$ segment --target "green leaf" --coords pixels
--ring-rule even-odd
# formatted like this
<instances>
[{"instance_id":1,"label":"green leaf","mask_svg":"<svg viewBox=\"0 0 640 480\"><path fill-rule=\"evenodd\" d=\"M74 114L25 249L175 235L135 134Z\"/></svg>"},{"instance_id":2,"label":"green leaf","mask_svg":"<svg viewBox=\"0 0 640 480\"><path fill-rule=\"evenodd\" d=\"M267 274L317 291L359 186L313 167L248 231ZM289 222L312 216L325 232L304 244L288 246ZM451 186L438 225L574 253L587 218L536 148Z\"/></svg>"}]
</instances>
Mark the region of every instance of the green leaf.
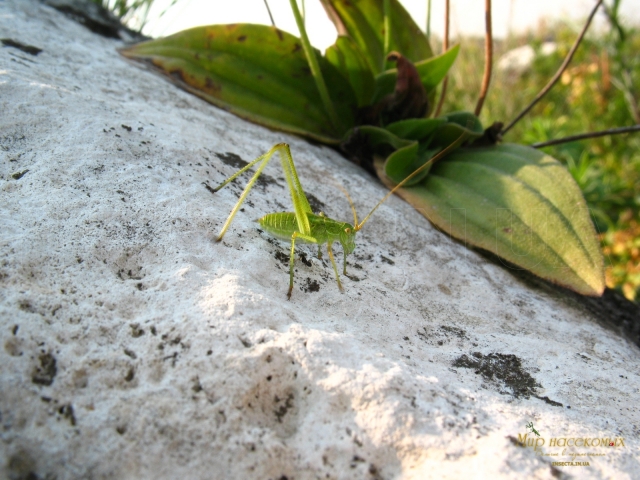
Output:
<instances>
[{"instance_id":1,"label":"green leaf","mask_svg":"<svg viewBox=\"0 0 640 480\"><path fill-rule=\"evenodd\" d=\"M442 118L436 118L432 119L408 119L392 123L385 127L388 131L401 138L419 141L427 140L435 130L446 122L446 120Z\"/></svg>"},{"instance_id":2,"label":"green leaf","mask_svg":"<svg viewBox=\"0 0 640 480\"><path fill-rule=\"evenodd\" d=\"M427 94L431 93L435 88L444 78L455 61L459 51L460 46L456 45L441 55L414 63ZM385 96L393 92L395 86L397 75L397 69L390 69L379 74L375 79L375 91L372 103L378 102Z\"/></svg>"},{"instance_id":3,"label":"green leaf","mask_svg":"<svg viewBox=\"0 0 640 480\"><path fill-rule=\"evenodd\" d=\"M366 125L364 126L357 127L358 134L365 136L368 144L374 149L379 148L384 145L388 145L394 149L400 149L417 142L411 140L403 139L384 128ZM345 136L345 141L354 133L351 131Z\"/></svg>"},{"instance_id":4,"label":"green leaf","mask_svg":"<svg viewBox=\"0 0 640 480\"><path fill-rule=\"evenodd\" d=\"M332 125L323 105L299 39L272 27L257 25L240 24L236 25L218 25L189 29L165 38L141 43L121 50L123 56L148 63L159 69L182 87L206 100L239 116L266 126L299 134L327 143L336 143L354 123L357 101L353 90L337 69L323 57L318 56L321 70L339 117L345 125L344 129Z\"/></svg>"},{"instance_id":5,"label":"green leaf","mask_svg":"<svg viewBox=\"0 0 640 480\"><path fill-rule=\"evenodd\" d=\"M586 295L601 295L605 286L602 254L585 201L577 185L567 170L556 160L540 151L524 146L506 144L492 147L460 149L435 165L422 184L398 190L399 194L442 230L465 242L492 252L514 265L526 269L543 278ZM383 164L380 160L375 163L378 174L387 185L392 185L383 172Z\"/></svg>"},{"instance_id":6,"label":"green leaf","mask_svg":"<svg viewBox=\"0 0 640 480\"><path fill-rule=\"evenodd\" d=\"M339 36L335 44L329 47L325 53L325 57L343 76L350 84L357 98L357 106L360 107L370 104L375 85L374 77L362 53L356 43L349 37L343 36Z\"/></svg>"},{"instance_id":7,"label":"green leaf","mask_svg":"<svg viewBox=\"0 0 640 480\"><path fill-rule=\"evenodd\" d=\"M363 53L372 72L376 74L382 71L387 52L384 51L384 25L383 0L320 0L337 29L340 35L348 35L353 39ZM390 0L390 21L391 25L389 51L397 51L414 63L432 56L432 52L426 37L407 12L397 0Z\"/></svg>"},{"instance_id":8,"label":"green leaf","mask_svg":"<svg viewBox=\"0 0 640 480\"><path fill-rule=\"evenodd\" d=\"M455 112L439 117L439 118L447 121L435 131L433 137L433 145L445 147L454 142L464 133L467 140L474 140L481 137L484 132L483 127L479 119L473 114L469 112Z\"/></svg>"},{"instance_id":9,"label":"green leaf","mask_svg":"<svg viewBox=\"0 0 640 480\"><path fill-rule=\"evenodd\" d=\"M425 144L420 144L415 141L412 145L397 150L388 157L385 164L385 173L394 183L398 183L403 180L427 162L432 157L438 153L442 148L438 147L434 148L430 148ZM405 183L405 187L417 184L425 178L430 172L432 165L430 165Z\"/></svg>"}]
</instances>

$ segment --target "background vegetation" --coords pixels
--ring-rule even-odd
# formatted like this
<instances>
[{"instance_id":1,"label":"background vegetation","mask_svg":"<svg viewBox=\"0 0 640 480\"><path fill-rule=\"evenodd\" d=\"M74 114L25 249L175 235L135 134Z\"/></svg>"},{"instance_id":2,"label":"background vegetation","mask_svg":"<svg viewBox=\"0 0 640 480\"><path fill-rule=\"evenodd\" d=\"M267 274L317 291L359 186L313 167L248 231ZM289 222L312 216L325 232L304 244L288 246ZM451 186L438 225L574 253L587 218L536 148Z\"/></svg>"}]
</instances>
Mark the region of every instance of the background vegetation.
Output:
<instances>
[{"instance_id":1,"label":"background vegetation","mask_svg":"<svg viewBox=\"0 0 640 480\"><path fill-rule=\"evenodd\" d=\"M608 31L587 36L561 80L542 101L505 136L505 141L526 144L541 142L574 134L636 124L640 124L639 96L640 92L640 30L621 27L615 18L610 18ZM599 234L605 257L607 284L610 288L618 288L631 300L638 299L640 287L640 134L636 133L573 142L543 149L565 164L583 191ZM496 60L508 50L530 44L537 53L529 68L508 70L495 68L490 91L481 116L484 125L489 125L495 121L510 121L532 100L556 71L577 37L579 27L558 23L551 25L541 25L537 31L495 43ZM482 77L484 38L462 38L460 54L451 72L444 111L471 109L475 104ZM556 42L557 50L547 56L542 53L543 42Z\"/></svg>"},{"instance_id":2,"label":"background vegetation","mask_svg":"<svg viewBox=\"0 0 640 480\"><path fill-rule=\"evenodd\" d=\"M640 30L621 25L616 12L621 0L616 0L606 9L609 22L607 31L587 36L561 80L541 102L505 136L505 142L532 144L579 133L640 124ZM636 133L579 141L545 148L546 152L565 163L582 190L591 211L605 256L607 286L621 290L628 299L640 299L640 134ZM536 54L530 66L522 69L506 69L494 68L492 82L481 117L485 127L496 121L509 122L529 103L553 75L570 49L581 26L557 23L550 25L540 25L537 31L494 42L494 59L512 49L526 45L532 46ZM477 100L484 67L484 38L460 38L461 51L450 75L448 91L443 111L472 110ZM141 29L153 0L92 0L110 9L132 28ZM553 42L557 46L553 53L543 54L544 42ZM440 45L432 41L435 53L441 51Z\"/></svg>"}]
</instances>

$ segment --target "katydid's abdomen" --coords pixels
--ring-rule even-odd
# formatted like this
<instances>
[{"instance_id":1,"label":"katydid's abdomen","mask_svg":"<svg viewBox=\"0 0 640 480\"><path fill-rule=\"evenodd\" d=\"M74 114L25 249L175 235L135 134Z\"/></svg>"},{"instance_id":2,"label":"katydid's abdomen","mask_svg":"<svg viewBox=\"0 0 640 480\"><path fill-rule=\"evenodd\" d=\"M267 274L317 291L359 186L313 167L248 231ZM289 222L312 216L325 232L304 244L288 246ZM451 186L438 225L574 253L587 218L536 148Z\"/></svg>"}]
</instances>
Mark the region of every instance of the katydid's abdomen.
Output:
<instances>
[{"instance_id":1,"label":"katydid's abdomen","mask_svg":"<svg viewBox=\"0 0 640 480\"><path fill-rule=\"evenodd\" d=\"M310 232L309 236L314 238L318 244L331 243L337 241L341 242L341 236L346 228L354 229L352 226L344 222L339 222L324 216L311 214L307 214L310 227ZM293 233L299 230L297 220L294 212L278 212L268 214L259 219L258 221L262 228L272 235L285 240L290 240ZM309 243L303 237L299 241Z\"/></svg>"}]
</instances>

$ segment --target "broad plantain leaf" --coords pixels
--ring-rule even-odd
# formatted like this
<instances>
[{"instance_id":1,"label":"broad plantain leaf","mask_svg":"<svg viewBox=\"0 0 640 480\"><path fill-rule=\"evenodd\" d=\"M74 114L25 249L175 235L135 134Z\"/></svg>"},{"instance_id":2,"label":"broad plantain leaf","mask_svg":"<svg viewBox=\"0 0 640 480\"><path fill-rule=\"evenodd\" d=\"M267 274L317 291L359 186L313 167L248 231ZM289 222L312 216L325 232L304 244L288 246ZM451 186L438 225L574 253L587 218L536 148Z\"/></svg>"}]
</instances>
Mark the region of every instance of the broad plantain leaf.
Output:
<instances>
[{"instance_id":1,"label":"broad plantain leaf","mask_svg":"<svg viewBox=\"0 0 640 480\"><path fill-rule=\"evenodd\" d=\"M459 149L435 165L421 184L398 190L399 194L442 230L467 243L490 251L510 262L552 282L586 295L601 295L605 287L603 259L585 201L577 185L567 170L556 160L540 151L519 145L506 144L492 147ZM380 178L389 186L393 185L385 174L383 160L376 160L376 169Z\"/></svg>"},{"instance_id":2,"label":"broad plantain leaf","mask_svg":"<svg viewBox=\"0 0 640 480\"><path fill-rule=\"evenodd\" d=\"M336 143L353 124L357 103L353 90L335 66L317 54L320 67L337 112L344 125L333 126L324 108L299 39L292 35L272 27L259 25L239 24L198 27L183 31L168 37L138 44L121 50L124 56L149 63L163 72L187 90L218 106L256 123L310 137L326 143Z\"/></svg>"},{"instance_id":3,"label":"broad plantain leaf","mask_svg":"<svg viewBox=\"0 0 640 480\"><path fill-rule=\"evenodd\" d=\"M325 53L325 58L338 69L351 86L357 98L357 106L362 107L370 104L375 86L375 82L373 74L370 69L363 54L357 45L350 37L344 36L339 36L335 44L329 47Z\"/></svg>"},{"instance_id":4,"label":"broad plantain leaf","mask_svg":"<svg viewBox=\"0 0 640 480\"><path fill-rule=\"evenodd\" d=\"M385 57L388 52L384 52L384 23L383 0L321 0L329 17L335 25L340 35L349 35L359 47L367 61L372 72L377 74L384 70ZM419 28L408 13L397 0L390 0L390 38L389 51L397 51L414 63L432 57L432 52L425 34Z\"/></svg>"},{"instance_id":5,"label":"broad plantain leaf","mask_svg":"<svg viewBox=\"0 0 640 480\"><path fill-rule=\"evenodd\" d=\"M456 45L440 55L435 57L420 61L414 63L427 94L432 93L436 87L444 78L455 61L459 51L460 46ZM372 104L394 91L397 75L397 69L393 68L385 71L376 76L375 81L375 91Z\"/></svg>"}]
</instances>

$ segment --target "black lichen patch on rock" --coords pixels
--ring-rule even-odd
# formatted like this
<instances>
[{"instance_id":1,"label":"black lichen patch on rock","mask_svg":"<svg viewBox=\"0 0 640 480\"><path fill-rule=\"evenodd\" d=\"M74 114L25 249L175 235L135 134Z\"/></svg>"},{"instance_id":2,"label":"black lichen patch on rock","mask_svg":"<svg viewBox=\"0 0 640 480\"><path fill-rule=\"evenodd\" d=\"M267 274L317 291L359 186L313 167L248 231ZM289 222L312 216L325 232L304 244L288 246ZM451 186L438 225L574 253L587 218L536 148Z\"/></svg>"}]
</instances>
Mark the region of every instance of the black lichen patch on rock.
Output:
<instances>
[{"instance_id":1,"label":"black lichen patch on rock","mask_svg":"<svg viewBox=\"0 0 640 480\"><path fill-rule=\"evenodd\" d=\"M71 404L65 404L67 405L63 405L58 409L58 413L64 418L69 421L72 426L76 426L77 423L73 407Z\"/></svg>"},{"instance_id":2,"label":"black lichen patch on rock","mask_svg":"<svg viewBox=\"0 0 640 480\"><path fill-rule=\"evenodd\" d=\"M469 338L463 329L446 325L441 325L436 328L434 327L423 327L416 332L419 338L428 344L442 346L448 344L453 341L457 342L458 346L462 347Z\"/></svg>"},{"instance_id":3,"label":"black lichen patch on rock","mask_svg":"<svg viewBox=\"0 0 640 480\"><path fill-rule=\"evenodd\" d=\"M215 153L216 157L218 157L224 163L230 166L239 170L245 167L249 162L244 161L240 156L231 152L227 152L225 153ZM274 184L279 186L283 188L283 185L279 183L276 179L268 175L263 172L258 178L256 182L255 186L259 186L263 191L269 185Z\"/></svg>"},{"instance_id":4,"label":"black lichen patch on rock","mask_svg":"<svg viewBox=\"0 0 640 480\"><path fill-rule=\"evenodd\" d=\"M289 255L286 254L280 251L276 251L274 255L274 257L278 260L284 265L288 265L289 261Z\"/></svg>"},{"instance_id":5,"label":"black lichen patch on rock","mask_svg":"<svg viewBox=\"0 0 640 480\"><path fill-rule=\"evenodd\" d=\"M316 281L318 280L311 280L310 278L306 278L306 285L301 289L306 292L318 292L320 289L320 284Z\"/></svg>"},{"instance_id":6,"label":"black lichen patch on rock","mask_svg":"<svg viewBox=\"0 0 640 480\"><path fill-rule=\"evenodd\" d=\"M52 384L57 373L56 358L50 353L43 353L38 357L39 364L34 369L32 375L32 382L36 384L48 386Z\"/></svg>"},{"instance_id":7,"label":"black lichen patch on rock","mask_svg":"<svg viewBox=\"0 0 640 480\"><path fill-rule=\"evenodd\" d=\"M511 394L517 398L521 397L528 398L531 396L536 396L536 390L540 385L527 371L523 369L521 360L515 355L509 354L492 353L485 355L479 352L474 352L470 356L462 355L455 360L452 365L455 367L470 368L475 369L475 373L482 375L485 380L499 384L503 388L498 391L504 394Z\"/></svg>"}]
</instances>

